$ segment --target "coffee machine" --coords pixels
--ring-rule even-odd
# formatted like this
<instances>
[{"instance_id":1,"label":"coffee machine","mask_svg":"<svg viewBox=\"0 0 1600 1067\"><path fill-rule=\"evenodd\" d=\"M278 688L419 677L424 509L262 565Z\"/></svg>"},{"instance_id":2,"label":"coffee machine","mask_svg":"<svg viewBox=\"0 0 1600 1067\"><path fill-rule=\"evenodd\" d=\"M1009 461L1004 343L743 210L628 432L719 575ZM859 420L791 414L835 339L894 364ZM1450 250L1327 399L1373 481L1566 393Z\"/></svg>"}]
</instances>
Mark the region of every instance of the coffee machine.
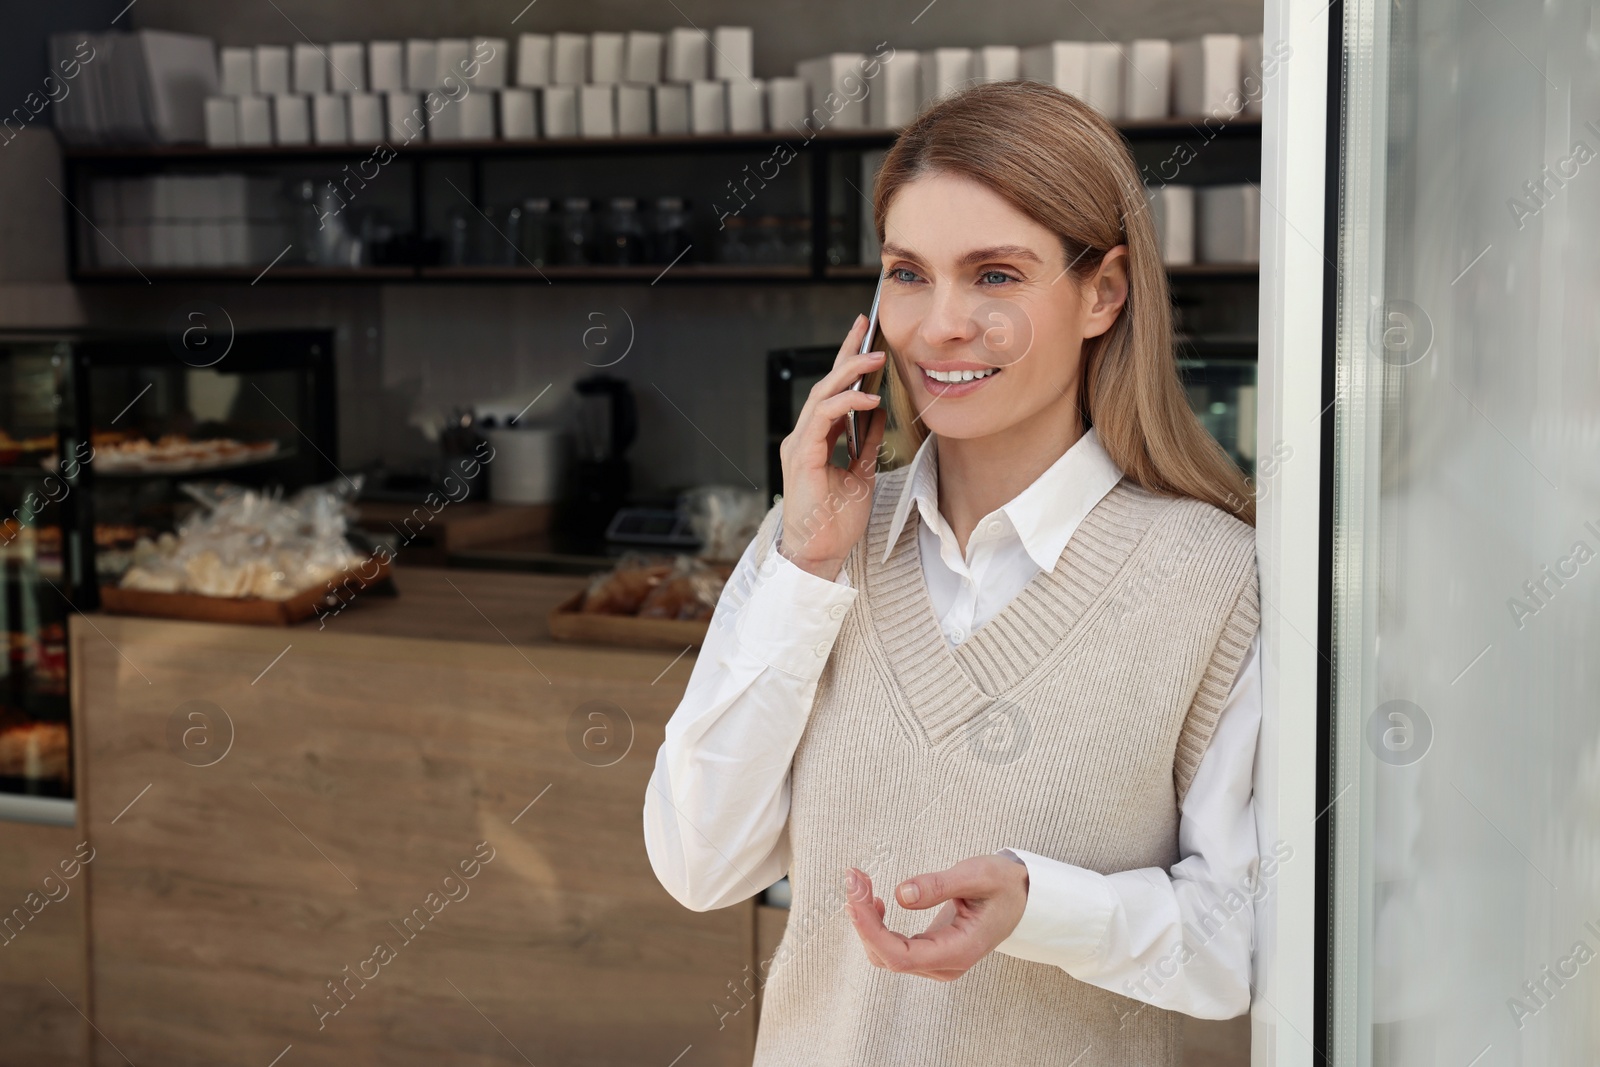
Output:
<instances>
[{"instance_id":1,"label":"coffee machine","mask_svg":"<svg viewBox=\"0 0 1600 1067\"><path fill-rule=\"evenodd\" d=\"M606 528L619 508L625 504L631 491L631 473L626 454L638 435L637 402L627 381L602 373L579 380L574 387L578 397L573 442L573 460L563 526L574 550L597 553L604 544Z\"/></svg>"}]
</instances>

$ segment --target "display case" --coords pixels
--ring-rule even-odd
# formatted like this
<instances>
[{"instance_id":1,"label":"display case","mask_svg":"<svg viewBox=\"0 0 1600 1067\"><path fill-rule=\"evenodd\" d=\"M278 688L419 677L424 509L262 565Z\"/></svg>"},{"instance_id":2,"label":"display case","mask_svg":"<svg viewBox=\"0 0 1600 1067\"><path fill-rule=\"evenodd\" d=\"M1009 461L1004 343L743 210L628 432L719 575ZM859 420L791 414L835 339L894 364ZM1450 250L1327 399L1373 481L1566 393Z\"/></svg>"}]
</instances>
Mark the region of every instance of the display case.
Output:
<instances>
[{"instance_id":1,"label":"display case","mask_svg":"<svg viewBox=\"0 0 1600 1067\"><path fill-rule=\"evenodd\" d=\"M6 650L0 673L0 793L27 798L69 799L73 794L65 621L92 582L74 536L82 503L81 466L71 458L84 452L82 437L76 431L71 342L63 337L0 335L0 510L0 627L5 633ZM50 811L50 805L32 805L36 814Z\"/></svg>"},{"instance_id":2,"label":"display case","mask_svg":"<svg viewBox=\"0 0 1600 1067\"><path fill-rule=\"evenodd\" d=\"M219 480L254 487L281 487L289 491L342 476L335 461L336 423L331 331L218 332L219 312L197 306L194 314L207 317L208 337L202 345L181 314L166 335L87 339L73 348L78 423L88 428L93 458L82 465L86 501L79 517L92 537L94 587L85 592L88 603L98 604L98 585L115 583L130 564L140 538L154 539L171 532L196 503L182 488L183 482Z\"/></svg>"},{"instance_id":3,"label":"display case","mask_svg":"<svg viewBox=\"0 0 1600 1067\"><path fill-rule=\"evenodd\" d=\"M117 581L141 537L155 539L173 530L194 504L182 487L188 480L219 480L289 490L338 477L331 335L329 331L216 332L201 340L187 319L155 335L0 333L0 611L7 647L0 672L0 816L70 823L73 785L66 625L69 615L98 607L100 585Z\"/></svg>"}]
</instances>

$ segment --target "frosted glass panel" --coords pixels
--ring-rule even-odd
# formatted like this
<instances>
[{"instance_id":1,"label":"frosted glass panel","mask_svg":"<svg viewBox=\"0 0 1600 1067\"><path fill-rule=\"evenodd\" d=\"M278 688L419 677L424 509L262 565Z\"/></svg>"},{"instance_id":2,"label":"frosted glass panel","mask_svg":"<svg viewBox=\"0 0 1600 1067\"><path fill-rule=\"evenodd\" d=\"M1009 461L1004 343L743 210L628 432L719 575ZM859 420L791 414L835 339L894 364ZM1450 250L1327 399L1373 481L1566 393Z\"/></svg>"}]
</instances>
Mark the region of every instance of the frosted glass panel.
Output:
<instances>
[{"instance_id":1,"label":"frosted glass panel","mask_svg":"<svg viewBox=\"0 0 1600 1067\"><path fill-rule=\"evenodd\" d=\"M1333 684L1331 1062L1442 1067L1600 1063L1600 6L1499 0L1354 0L1345 6L1346 76L1340 229L1335 430Z\"/></svg>"}]
</instances>

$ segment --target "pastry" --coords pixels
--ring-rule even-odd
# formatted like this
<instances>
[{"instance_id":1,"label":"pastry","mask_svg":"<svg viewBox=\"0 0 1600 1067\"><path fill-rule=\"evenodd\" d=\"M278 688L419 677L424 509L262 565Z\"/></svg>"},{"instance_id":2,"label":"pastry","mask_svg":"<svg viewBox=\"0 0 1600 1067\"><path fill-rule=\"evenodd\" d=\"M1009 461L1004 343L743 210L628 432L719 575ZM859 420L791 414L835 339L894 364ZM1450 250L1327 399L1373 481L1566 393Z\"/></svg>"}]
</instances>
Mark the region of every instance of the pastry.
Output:
<instances>
[{"instance_id":1,"label":"pastry","mask_svg":"<svg viewBox=\"0 0 1600 1067\"><path fill-rule=\"evenodd\" d=\"M672 569L670 563L652 564L621 564L613 571L596 576L592 581L580 609L585 612L624 615L634 615L654 588L670 574Z\"/></svg>"},{"instance_id":2,"label":"pastry","mask_svg":"<svg viewBox=\"0 0 1600 1067\"><path fill-rule=\"evenodd\" d=\"M0 732L0 775L39 780L70 780L70 750L68 730L64 723L35 722L10 727Z\"/></svg>"}]
</instances>

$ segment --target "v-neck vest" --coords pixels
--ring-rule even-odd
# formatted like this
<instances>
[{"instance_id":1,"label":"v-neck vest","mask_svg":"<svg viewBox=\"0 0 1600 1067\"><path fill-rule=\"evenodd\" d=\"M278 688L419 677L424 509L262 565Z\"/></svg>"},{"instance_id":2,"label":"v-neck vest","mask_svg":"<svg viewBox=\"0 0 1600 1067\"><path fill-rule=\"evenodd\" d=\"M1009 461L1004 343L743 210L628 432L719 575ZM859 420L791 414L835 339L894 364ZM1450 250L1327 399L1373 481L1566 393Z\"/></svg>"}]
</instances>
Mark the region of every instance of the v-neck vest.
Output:
<instances>
[{"instance_id":1,"label":"v-neck vest","mask_svg":"<svg viewBox=\"0 0 1600 1067\"><path fill-rule=\"evenodd\" d=\"M872 966L843 909L845 867L858 866L872 877L890 928L908 934L925 929L935 912L902 909L891 891L900 880L1011 846L1105 873L1175 864L1179 808L1259 622L1253 529L1203 502L1148 493L1124 477L1080 523L1053 570L1042 571L999 613L954 649L943 637L923 580L914 510L884 560L888 530L907 469L879 474L867 530L845 562L858 595L843 621L791 766L788 835L792 900L785 936L758 976L765 984L754 1067L978 1067L1129 1067L1178 1063L1181 1017L1075 979L1059 968L992 952L953 983L889 972ZM774 507L758 536L757 564L763 563L782 509Z\"/></svg>"}]
</instances>

